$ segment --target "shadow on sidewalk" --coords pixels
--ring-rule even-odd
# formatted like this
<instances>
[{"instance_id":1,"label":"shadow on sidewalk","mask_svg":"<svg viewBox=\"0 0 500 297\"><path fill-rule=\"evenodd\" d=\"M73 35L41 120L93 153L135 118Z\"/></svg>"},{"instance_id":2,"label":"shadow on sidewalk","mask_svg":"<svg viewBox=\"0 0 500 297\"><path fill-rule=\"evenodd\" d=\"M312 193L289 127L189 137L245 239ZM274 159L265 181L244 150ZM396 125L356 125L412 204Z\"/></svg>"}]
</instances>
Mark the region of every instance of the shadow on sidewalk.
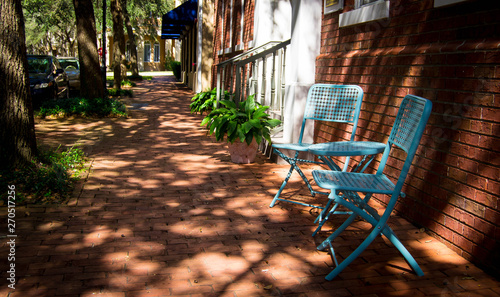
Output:
<instances>
[{"instance_id":1,"label":"shadow on sidewalk","mask_svg":"<svg viewBox=\"0 0 500 297\"><path fill-rule=\"evenodd\" d=\"M199 124L203 117L190 114L188 106L193 93L168 76L138 83L129 104L142 104L140 108L134 109L128 119L88 119L46 120L37 124L37 137L48 145L82 143L92 160L92 166L88 178L82 182L70 205L52 206L31 206L18 209L16 221L18 238L16 250L17 285L11 296L133 296L349 296L367 294L431 295L444 293L453 294L475 289L479 283L483 293L491 293L499 285L484 273L402 219L395 217L391 226L407 245L427 275L421 278L413 275L396 249L380 238L333 282L326 282L323 277L332 270L330 254L314 249L321 238L313 238L315 211L294 205L279 204L273 208L267 207L289 168L271 162L261 155L254 164L240 165L231 163L225 145L214 141ZM336 242L340 257L359 242L368 226L361 221ZM299 177L294 176L285 194L309 197ZM326 237L340 220L334 219L318 237ZM9 290L4 287L0 291L6 295Z\"/></svg>"}]
</instances>

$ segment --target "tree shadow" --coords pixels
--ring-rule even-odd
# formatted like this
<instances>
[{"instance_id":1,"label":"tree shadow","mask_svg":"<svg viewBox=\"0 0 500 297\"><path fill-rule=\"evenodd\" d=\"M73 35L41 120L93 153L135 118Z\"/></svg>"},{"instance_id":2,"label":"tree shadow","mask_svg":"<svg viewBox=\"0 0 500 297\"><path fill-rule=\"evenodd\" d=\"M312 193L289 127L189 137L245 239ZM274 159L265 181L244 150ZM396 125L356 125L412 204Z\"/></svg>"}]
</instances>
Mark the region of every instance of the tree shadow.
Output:
<instances>
[{"instance_id":1,"label":"tree shadow","mask_svg":"<svg viewBox=\"0 0 500 297\"><path fill-rule=\"evenodd\" d=\"M304 296L309 293L335 290L339 294L355 293L358 287L370 287L381 278L386 280L382 288L389 289L387 283L419 281L416 277L406 272L407 266L384 239L379 240L333 282L324 281L324 276L331 271L330 254L314 250L318 241L329 233L328 227L337 225L335 217L315 239L311 236L315 214L308 209L279 203L273 209L268 206L286 173L285 167L273 164L260 154L255 164L239 165L230 163L226 150L210 138L199 124L201 116L190 114L188 107L192 94L180 86L152 82L137 85L136 100L148 104L144 109L133 111L130 119L105 119L97 123L87 120L72 126L71 121L56 121L55 131L46 131L43 140L75 138L85 131L97 141L88 147L93 163L89 177L82 185L76 201L70 206L31 206L17 210L16 289L10 296L84 296L119 293L129 296L195 295L210 296L242 295L247 296ZM458 266L443 265L449 272L444 274L435 269L429 255L433 248L422 246L422 241L431 238L424 233L414 234L414 228L398 218L396 224L410 243L410 249L427 274L425 278L438 282L460 273ZM341 256L358 241L367 225L360 222L347 232L338 243ZM294 195L308 196L308 190L300 186L300 178L293 177L289 188ZM483 275L474 271L476 278Z\"/></svg>"}]
</instances>

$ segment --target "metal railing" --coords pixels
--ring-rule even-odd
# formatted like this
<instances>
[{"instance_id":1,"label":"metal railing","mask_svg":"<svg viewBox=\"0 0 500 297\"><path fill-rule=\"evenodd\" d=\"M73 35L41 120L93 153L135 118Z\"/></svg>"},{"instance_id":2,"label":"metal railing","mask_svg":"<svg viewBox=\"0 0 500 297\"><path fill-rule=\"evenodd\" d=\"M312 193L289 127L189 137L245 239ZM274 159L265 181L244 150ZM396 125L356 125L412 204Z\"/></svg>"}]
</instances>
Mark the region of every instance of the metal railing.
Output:
<instances>
[{"instance_id":1,"label":"metal railing","mask_svg":"<svg viewBox=\"0 0 500 297\"><path fill-rule=\"evenodd\" d=\"M283 121L283 110L285 94L285 68L286 48L290 44L290 40L280 42L276 41L272 41L224 61L216 65L217 69L217 102L221 99L226 89L232 94L234 102L239 102L251 95L255 95L255 100L264 105L269 105L269 114L273 117Z\"/></svg>"}]
</instances>

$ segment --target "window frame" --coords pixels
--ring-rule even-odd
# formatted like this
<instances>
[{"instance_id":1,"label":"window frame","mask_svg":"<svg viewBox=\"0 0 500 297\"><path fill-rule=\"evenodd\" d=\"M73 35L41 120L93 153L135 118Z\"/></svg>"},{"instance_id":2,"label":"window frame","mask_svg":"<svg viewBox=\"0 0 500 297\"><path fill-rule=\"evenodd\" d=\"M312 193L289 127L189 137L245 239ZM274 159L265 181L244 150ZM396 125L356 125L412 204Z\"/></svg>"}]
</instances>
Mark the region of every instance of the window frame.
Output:
<instances>
[{"instance_id":1,"label":"window frame","mask_svg":"<svg viewBox=\"0 0 500 297\"><path fill-rule=\"evenodd\" d=\"M158 63L160 62L161 58L161 52L160 48L161 48L159 43L157 42L155 42L153 48L153 62Z\"/></svg>"},{"instance_id":2,"label":"window frame","mask_svg":"<svg viewBox=\"0 0 500 297\"><path fill-rule=\"evenodd\" d=\"M355 5L356 9L343 13L339 14L339 27L343 27L365 23L389 18L390 6L390 0L378 0L374 2L363 5L362 6L360 0L356 0Z\"/></svg>"},{"instance_id":3,"label":"window frame","mask_svg":"<svg viewBox=\"0 0 500 297\"><path fill-rule=\"evenodd\" d=\"M144 62L151 62L151 42L149 41L145 41L144 44ZM145 50L148 48L149 48L149 50Z\"/></svg>"},{"instance_id":4,"label":"window frame","mask_svg":"<svg viewBox=\"0 0 500 297\"><path fill-rule=\"evenodd\" d=\"M343 9L344 5L344 0L324 0L324 14L328 14L339 10Z\"/></svg>"},{"instance_id":5,"label":"window frame","mask_svg":"<svg viewBox=\"0 0 500 297\"><path fill-rule=\"evenodd\" d=\"M434 8L436 8L451 5L467 1L468 0L434 0Z\"/></svg>"}]
</instances>

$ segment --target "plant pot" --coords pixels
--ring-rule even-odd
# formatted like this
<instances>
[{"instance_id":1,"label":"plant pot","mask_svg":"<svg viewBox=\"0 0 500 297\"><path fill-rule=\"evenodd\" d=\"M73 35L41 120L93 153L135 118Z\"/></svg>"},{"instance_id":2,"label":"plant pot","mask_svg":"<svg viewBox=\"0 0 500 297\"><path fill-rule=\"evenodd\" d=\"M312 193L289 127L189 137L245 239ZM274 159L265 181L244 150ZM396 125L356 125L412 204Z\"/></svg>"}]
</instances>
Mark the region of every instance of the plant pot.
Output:
<instances>
[{"instance_id":1,"label":"plant pot","mask_svg":"<svg viewBox=\"0 0 500 297\"><path fill-rule=\"evenodd\" d=\"M239 164L245 164L254 163L258 147L255 138L249 146L246 142L241 142L237 140L233 143L228 143L229 152L231 157L231 162Z\"/></svg>"}]
</instances>

